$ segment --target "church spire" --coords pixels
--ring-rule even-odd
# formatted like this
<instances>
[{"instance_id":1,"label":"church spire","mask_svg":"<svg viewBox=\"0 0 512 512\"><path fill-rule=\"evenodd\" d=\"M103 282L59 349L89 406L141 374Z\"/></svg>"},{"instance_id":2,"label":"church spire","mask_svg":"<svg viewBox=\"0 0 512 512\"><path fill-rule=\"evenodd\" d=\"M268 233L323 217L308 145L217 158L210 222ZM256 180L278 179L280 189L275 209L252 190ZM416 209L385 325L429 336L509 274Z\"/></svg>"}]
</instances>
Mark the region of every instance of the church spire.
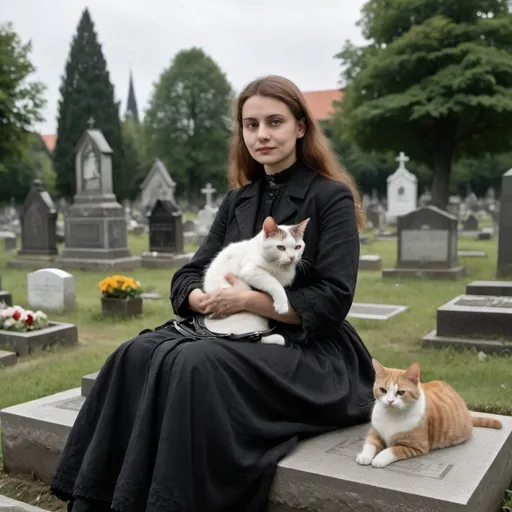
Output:
<instances>
[{"instance_id":1,"label":"church spire","mask_svg":"<svg viewBox=\"0 0 512 512\"><path fill-rule=\"evenodd\" d=\"M127 102L126 115L126 119L131 118L134 122L139 123L138 109L136 100L132 73L130 69L129 89Z\"/></svg>"}]
</instances>

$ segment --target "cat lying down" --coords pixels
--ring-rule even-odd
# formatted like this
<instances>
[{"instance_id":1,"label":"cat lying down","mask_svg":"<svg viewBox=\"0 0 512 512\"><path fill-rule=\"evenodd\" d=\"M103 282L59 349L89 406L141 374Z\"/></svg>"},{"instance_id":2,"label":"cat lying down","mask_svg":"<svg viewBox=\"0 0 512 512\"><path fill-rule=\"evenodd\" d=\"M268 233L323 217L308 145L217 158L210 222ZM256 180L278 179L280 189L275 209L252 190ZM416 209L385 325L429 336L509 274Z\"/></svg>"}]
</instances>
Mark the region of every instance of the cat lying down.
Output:
<instances>
[{"instance_id":1,"label":"cat lying down","mask_svg":"<svg viewBox=\"0 0 512 512\"><path fill-rule=\"evenodd\" d=\"M426 454L431 450L461 444L470 437L473 427L484 427L502 429L502 424L498 420L484 417L472 417L462 397L449 385L441 381L420 383L420 367L418 363L414 363L406 370L386 368L374 359L373 364L375 371L374 395L376 399L372 414L371 427L362 451L356 459L359 464L382 468L396 461Z\"/></svg>"},{"instance_id":2,"label":"cat lying down","mask_svg":"<svg viewBox=\"0 0 512 512\"><path fill-rule=\"evenodd\" d=\"M224 248L213 260L206 270L203 283L203 290L208 294L220 288L232 286L225 279L226 274L230 273L242 280L238 286L247 290L253 288L268 293L273 299L274 310L279 314L286 314L288 310L288 300L284 287L290 285L293 281L304 250L303 234L310 219L307 219L296 225L277 225L272 217L267 217L260 232L251 239L233 243ZM205 326L213 333L238 334L267 331L269 327L268 319L249 312L240 312L224 318L205 318ZM261 342L285 345L285 338L279 334L270 334L262 337Z\"/></svg>"}]
</instances>

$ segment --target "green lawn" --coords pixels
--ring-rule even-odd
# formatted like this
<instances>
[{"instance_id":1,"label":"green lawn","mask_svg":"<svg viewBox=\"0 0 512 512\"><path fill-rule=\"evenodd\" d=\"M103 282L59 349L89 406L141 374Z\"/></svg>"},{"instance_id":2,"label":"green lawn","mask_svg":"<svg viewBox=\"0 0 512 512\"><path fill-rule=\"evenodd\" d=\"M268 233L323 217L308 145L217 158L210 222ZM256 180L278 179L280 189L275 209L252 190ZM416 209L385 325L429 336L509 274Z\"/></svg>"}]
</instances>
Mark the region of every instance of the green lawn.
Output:
<instances>
[{"instance_id":1,"label":"green lawn","mask_svg":"<svg viewBox=\"0 0 512 512\"><path fill-rule=\"evenodd\" d=\"M420 337L435 327L436 308L460 294L464 293L465 284L473 280L495 280L497 241L478 241L462 236L459 240L459 249L485 250L488 254L486 259L466 258L461 260L468 270L468 277L455 282L434 281L427 279L396 279L382 280L380 272L360 272L355 301L405 305L410 309L386 321L352 320L354 325L373 355L386 365L403 369L414 361L419 361L422 368L422 381L441 379L447 381L462 394L472 409L511 415L512 363L511 358L491 356L480 362L475 352L458 352L451 350L421 349ZM77 312L65 315L52 315L53 319L76 323L79 330L79 345L72 348L57 348L20 360L16 366L0 369L0 409L78 386L82 376L98 370L107 356L121 343L139 333L142 329L159 325L171 316L172 312L168 296L172 270L156 270L141 269L128 273L138 279L146 290L157 290L165 299L160 301L145 301L144 306L144 317L115 321L104 319L100 313L100 296L97 284L108 272L73 272L77 281ZM0 271L3 287L12 293L17 304L27 306L26 270L6 269L6 261L11 256L2 252L0 248ZM384 266L393 266L396 258L396 242L388 241L362 246L362 253L382 255ZM26 500L34 500L34 494L22 489L40 489L34 484L6 478L0 484L0 493L26 492ZM130 236L129 241L132 252L137 255L148 248L147 236ZM59 510L52 500L38 500L50 510Z\"/></svg>"}]
</instances>

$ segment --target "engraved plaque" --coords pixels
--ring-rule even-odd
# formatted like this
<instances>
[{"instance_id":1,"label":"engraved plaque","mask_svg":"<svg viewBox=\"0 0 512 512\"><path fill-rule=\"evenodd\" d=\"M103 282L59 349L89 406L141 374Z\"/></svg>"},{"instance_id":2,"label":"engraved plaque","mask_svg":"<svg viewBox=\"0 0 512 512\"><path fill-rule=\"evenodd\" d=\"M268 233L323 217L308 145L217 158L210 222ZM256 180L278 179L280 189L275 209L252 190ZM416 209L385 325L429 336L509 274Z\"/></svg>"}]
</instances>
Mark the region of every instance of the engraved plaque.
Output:
<instances>
[{"instance_id":1,"label":"engraved plaque","mask_svg":"<svg viewBox=\"0 0 512 512\"><path fill-rule=\"evenodd\" d=\"M430 230L432 229L422 230L404 230L401 235L401 261L407 261L430 262L444 262L449 260L449 247L450 243L449 236L449 231L443 230Z\"/></svg>"},{"instance_id":2,"label":"engraved plaque","mask_svg":"<svg viewBox=\"0 0 512 512\"><path fill-rule=\"evenodd\" d=\"M455 465L442 462L432 462L423 456L399 461L379 470L380 471L390 471L414 477L421 477L440 480L444 479ZM337 444L328 450L326 453L349 457L355 459L362 449L364 445L365 439L361 438L348 439Z\"/></svg>"},{"instance_id":3,"label":"engraved plaque","mask_svg":"<svg viewBox=\"0 0 512 512\"><path fill-rule=\"evenodd\" d=\"M481 307L509 308L512 309L512 297L500 296L474 296L466 295L453 304L458 306Z\"/></svg>"},{"instance_id":4,"label":"engraved plaque","mask_svg":"<svg viewBox=\"0 0 512 512\"><path fill-rule=\"evenodd\" d=\"M70 241L69 246L83 248L102 248L103 246L101 225L96 222L69 222L69 231L71 240Z\"/></svg>"}]
</instances>

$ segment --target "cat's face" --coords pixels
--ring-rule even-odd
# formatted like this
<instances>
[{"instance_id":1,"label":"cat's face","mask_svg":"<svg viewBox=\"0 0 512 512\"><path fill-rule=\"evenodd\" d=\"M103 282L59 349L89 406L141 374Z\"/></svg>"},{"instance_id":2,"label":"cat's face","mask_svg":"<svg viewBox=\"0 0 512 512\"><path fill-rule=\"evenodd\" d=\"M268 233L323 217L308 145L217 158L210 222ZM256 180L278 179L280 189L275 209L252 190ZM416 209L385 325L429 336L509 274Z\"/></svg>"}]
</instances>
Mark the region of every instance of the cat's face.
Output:
<instances>
[{"instance_id":1,"label":"cat's face","mask_svg":"<svg viewBox=\"0 0 512 512\"><path fill-rule=\"evenodd\" d=\"M278 266L296 265L302 257L305 246L303 237L309 218L299 224L290 226L278 226L271 217L267 217L263 225L263 233L262 242L263 254L267 261L275 262Z\"/></svg>"},{"instance_id":2,"label":"cat's face","mask_svg":"<svg viewBox=\"0 0 512 512\"><path fill-rule=\"evenodd\" d=\"M373 358L373 365L375 372L374 395L376 400L387 408L402 410L406 409L420 398L420 367L418 363L413 363L407 370L393 369L384 367L377 361Z\"/></svg>"}]
</instances>

